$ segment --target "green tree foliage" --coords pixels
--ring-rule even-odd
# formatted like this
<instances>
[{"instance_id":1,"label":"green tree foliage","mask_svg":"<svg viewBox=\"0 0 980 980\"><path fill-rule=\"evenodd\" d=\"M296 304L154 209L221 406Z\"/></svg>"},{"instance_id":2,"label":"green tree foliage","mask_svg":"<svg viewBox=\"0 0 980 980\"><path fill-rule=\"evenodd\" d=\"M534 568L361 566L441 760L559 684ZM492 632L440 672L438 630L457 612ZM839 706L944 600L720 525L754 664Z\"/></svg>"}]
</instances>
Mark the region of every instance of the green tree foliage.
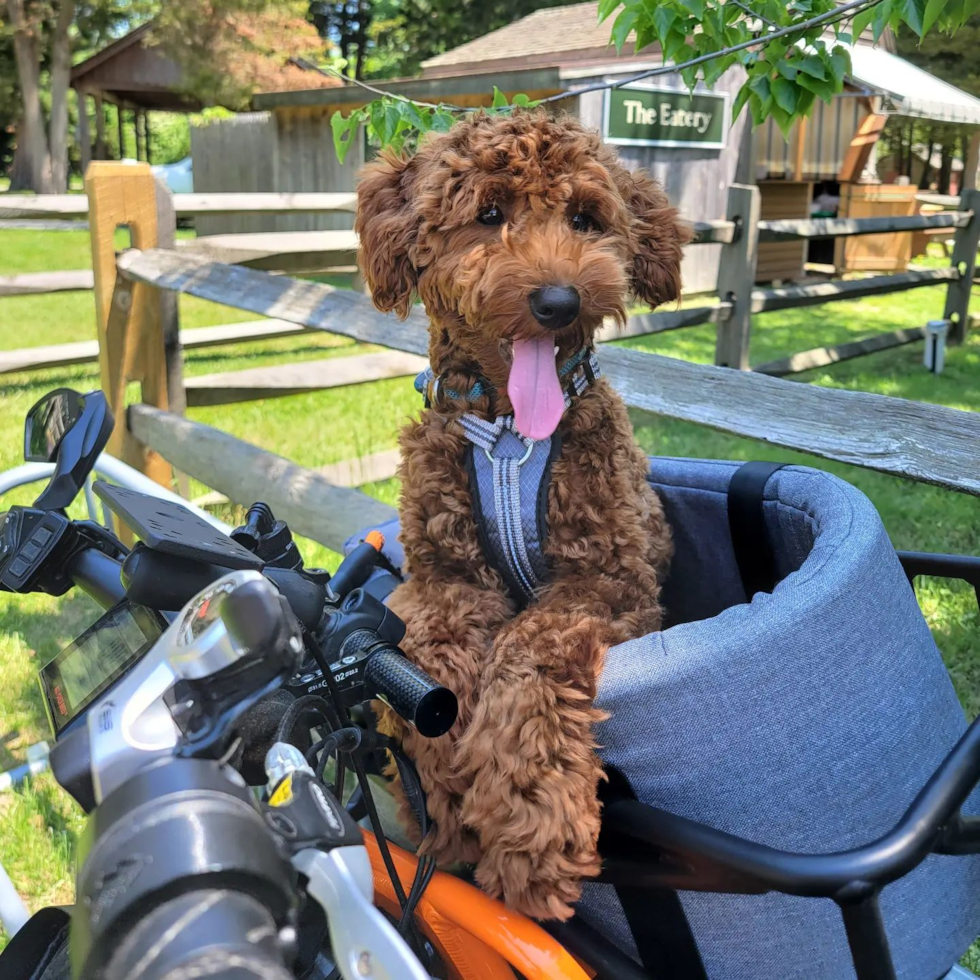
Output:
<instances>
[{"instance_id":1,"label":"green tree foliage","mask_svg":"<svg viewBox=\"0 0 980 980\"><path fill-rule=\"evenodd\" d=\"M501 27L542 8L567 5L581 0L343 0L336 2L313 0L310 5L310 13L322 37L335 45L349 75L358 79L413 75L418 72L422 61L446 50Z\"/></svg>"},{"instance_id":2,"label":"green tree foliage","mask_svg":"<svg viewBox=\"0 0 980 980\"><path fill-rule=\"evenodd\" d=\"M609 23L612 41L620 51L631 37L638 52L657 44L663 55L665 66L646 75L679 72L691 89L700 79L710 85L731 67L741 66L748 75L734 102L733 118L748 108L756 125L772 117L785 133L796 119L810 114L818 98L828 103L841 91L850 66L850 46L855 38L870 29L876 41L886 29L919 37L954 35L980 8L979 0L821 0L599 0L598 9L600 21ZM346 117L332 119L338 153L344 153L358 125L366 125L369 136L381 145L399 146L426 127L440 128L453 109L430 109L419 127L417 106L389 99L375 101ZM495 99L495 111L509 111L505 100ZM405 0L419 5L425 0Z\"/></svg>"},{"instance_id":3,"label":"green tree foliage","mask_svg":"<svg viewBox=\"0 0 980 980\"><path fill-rule=\"evenodd\" d=\"M308 6L301 0L170 0L162 4L154 20L152 39L180 66L184 90L206 104L238 109L245 108L254 92L282 87L285 73L302 71L288 64L294 58L319 59L323 47L320 37L307 19Z\"/></svg>"},{"instance_id":4,"label":"green tree foliage","mask_svg":"<svg viewBox=\"0 0 980 980\"><path fill-rule=\"evenodd\" d=\"M909 31L901 32L897 39L897 51L903 57L932 74L980 98L980 14L975 13L954 33L930 33L921 38ZM941 193L949 192L953 156L964 157L969 131L966 127L900 120L889 124L885 134L885 151L894 153L903 163L902 171L911 176L913 145L937 150L941 161L938 168L926 166L921 179L922 186L927 187L934 183Z\"/></svg>"}]
</instances>

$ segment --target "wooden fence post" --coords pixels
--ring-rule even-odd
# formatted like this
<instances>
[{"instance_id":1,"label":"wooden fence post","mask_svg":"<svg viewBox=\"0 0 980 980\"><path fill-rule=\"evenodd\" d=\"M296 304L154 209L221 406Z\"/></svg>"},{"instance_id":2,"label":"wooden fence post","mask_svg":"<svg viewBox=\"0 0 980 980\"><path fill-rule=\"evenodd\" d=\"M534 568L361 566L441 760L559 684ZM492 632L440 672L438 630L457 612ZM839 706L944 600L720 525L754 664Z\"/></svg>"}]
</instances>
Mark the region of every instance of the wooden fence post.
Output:
<instances>
[{"instance_id":1,"label":"wooden fence post","mask_svg":"<svg viewBox=\"0 0 980 980\"><path fill-rule=\"evenodd\" d=\"M157 186L149 165L95 161L88 168L85 184L88 200L102 386L117 423L107 448L110 453L162 484L170 487L172 477L171 467L160 455L144 448L129 433L126 422L127 386L134 381L141 385L141 401L163 409L169 409L166 345L159 291L142 284L131 284L116 275L115 231L121 225L129 228L134 248L154 249L160 242L157 208Z\"/></svg>"},{"instance_id":2,"label":"wooden fence post","mask_svg":"<svg viewBox=\"0 0 980 980\"><path fill-rule=\"evenodd\" d=\"M760 194L757 186L733 184L728 195L727 218L736 223L736 231L732 243L723 245L718 276L718 294L721 301L731 303L730 316L718 324L715 364L747 371L750 366L749 359L752 293L756 275L758 247L758 224L760 212Z\"/></svg>"},{"instance_id":3,"label":"wooden fence post","mask_svg":"<svg viewBox=\"0 0 980 980\"><path fill-rule=\"evenodd\" d=\"M948 339L951 344L958 344L965 341L969 325L969 303L976 266L978 245L980 245L980 190L968 189L963 191L959 211L973 211L973 216L967 225L956 230L951 263L960 273L960 279L950 282L947 292L943 318L951 321Z\"/></svg>"}]
</instances>

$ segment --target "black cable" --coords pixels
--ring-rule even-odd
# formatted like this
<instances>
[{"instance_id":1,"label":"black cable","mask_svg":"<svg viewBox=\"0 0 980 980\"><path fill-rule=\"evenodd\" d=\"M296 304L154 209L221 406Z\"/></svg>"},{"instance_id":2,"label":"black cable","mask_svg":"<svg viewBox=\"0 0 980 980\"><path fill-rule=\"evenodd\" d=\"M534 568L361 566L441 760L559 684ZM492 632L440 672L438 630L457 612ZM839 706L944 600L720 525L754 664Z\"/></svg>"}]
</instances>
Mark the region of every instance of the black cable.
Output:
<instances>
[{"instance_id":1,"label":"black cable","mask_svg":"<svg viewBox=\"0 0 980 980\"><path fill-rule=\"evenodd\" d=\"M285 712L279 724L276 737L276 741L292 742L293 731L304 714L314 714L331 724L336 714L329 703L323 698L317 695L304 695L293 702Z\"/></svg>"},{"instance_id":2,"label":"black cable","mask_svg":"<svg viewBox=\"0 0 980 980\"><path fill-rule=\"evenodd\" d=\"M383 861L402 911L407 903L407 898L393 861L378 813L372 798L369 780L359 756L355 753L351 758L353 768L365 799L365 805L368 812L368 818L374 830ZM304 635L305 644L321 670L341 722L345 725L349 723L349 713L344 703L329 664L319 646L310 636Z\"/></svg>"}]
</instances>

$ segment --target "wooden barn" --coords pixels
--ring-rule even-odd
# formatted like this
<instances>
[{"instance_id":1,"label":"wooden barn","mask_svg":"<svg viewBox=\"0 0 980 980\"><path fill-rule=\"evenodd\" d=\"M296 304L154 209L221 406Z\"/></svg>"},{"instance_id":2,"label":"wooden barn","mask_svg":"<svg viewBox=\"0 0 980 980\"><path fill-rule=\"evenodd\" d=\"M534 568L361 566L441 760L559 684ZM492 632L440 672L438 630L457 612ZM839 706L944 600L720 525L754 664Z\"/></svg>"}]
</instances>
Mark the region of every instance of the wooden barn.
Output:
<instances>
[{"instance_id":1,"label":"wooden barn","mask_svg":"<svg viewBox=\"0 0 980 980\"><path fill-rule=\"evenodd\" d=\"M725 218L728 189L733 182L753 182L760 186L763 219L911 214L919 207L914 186L880 185L872 162L877 140L890 116L910 116L980 126L980 102L892 54L887 35L877 49L864 37L854 51L853 70L845 91L828 106L819 101L811 117L797 124L786 140L772 122L752 132L745 113L731 122L731 103L743 80L742 69L730 69L710 90L702 84L690 94L678 76L670 75L611 91L586 91L593 83L624 78L662 63L656 45L636 55L629 41L618 56L609 43L609 23L598 24L596 1L542 10L427 61L419 78L378 83L379 88L412 98L476 106L488 104L494 84L509 95L524 92L533 98L583 89L562 103L565 109L601 131L630 165L646 167L663 183L672 199L692 221ZM262 94L252 100L256 112L237 120L218 122L192 132L196 191L349 191L366 152L363 144L352 148L343 168L334 159L329 119L335 111L345 112L374 97L356 86ZM762 244L757 275L760 281L790 281L803 279L807 262L838 271L904 268L911 256L912 234L831 241ZM206 233L334 228L347 217L209 218ZM720 245L689 250L683 273L688 294L715 289ZM964 180L968 187L976 170L976 137Z\"/></svg>"}]
</instances>

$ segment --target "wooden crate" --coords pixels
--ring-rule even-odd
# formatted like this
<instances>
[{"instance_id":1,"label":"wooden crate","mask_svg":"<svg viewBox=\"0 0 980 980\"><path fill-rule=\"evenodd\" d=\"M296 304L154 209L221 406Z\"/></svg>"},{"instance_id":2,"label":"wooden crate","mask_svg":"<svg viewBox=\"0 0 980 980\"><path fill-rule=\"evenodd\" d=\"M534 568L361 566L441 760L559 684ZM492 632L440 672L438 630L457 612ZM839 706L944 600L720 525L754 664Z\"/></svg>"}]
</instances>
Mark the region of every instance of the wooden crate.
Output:
<instances>
[{"instance_id":1,"label":"wooden crate","mask_svg":"<svg viewBox=\"0 0 980 980\"><path fill-rule=\"evenodd\" d=\"M912 232L837 238L835 245L835 270L838 275L848 272L863 271L890 272L906 270L912 255ZM918 188L913 185L878 185L842 184L838 217L854 218L897 216L911 216L916 213Z\"/></svg>"},{"instance_id":2,"label":"wooden crate","mask_svg":"<svg viewBox=\"0 0 980 980\"><path fill-rule=\"evenodd\" d=\"M804 181L764 181L759 183L761 202L760 218L764 220L795 219L808 219L813 183ZM758 248L758 262L756 278L757 282L794 281L803 278L807 244L802 240L798 242L760 242Z\"/></svg>"}]
</instances>

